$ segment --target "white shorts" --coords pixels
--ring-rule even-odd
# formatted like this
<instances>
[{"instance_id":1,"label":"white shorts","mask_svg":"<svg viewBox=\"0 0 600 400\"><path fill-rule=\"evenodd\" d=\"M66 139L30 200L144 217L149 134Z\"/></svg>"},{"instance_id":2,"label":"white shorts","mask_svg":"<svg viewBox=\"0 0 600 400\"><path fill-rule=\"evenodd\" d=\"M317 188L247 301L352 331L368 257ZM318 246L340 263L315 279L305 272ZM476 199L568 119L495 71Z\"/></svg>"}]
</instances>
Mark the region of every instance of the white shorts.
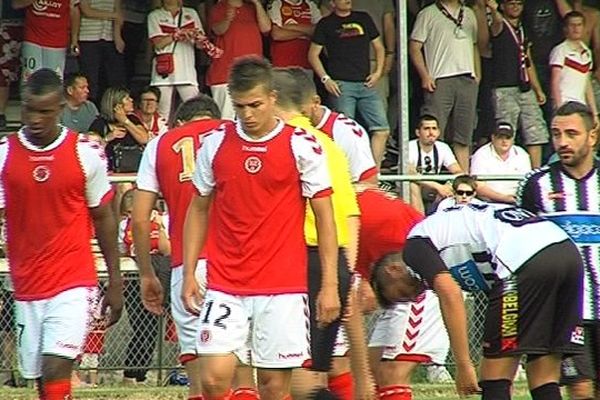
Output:
<instances>
[{"instance_id":1,"label":"white shorts","mask_svg":"<svg viewBox=\"0 0 600 400\"><path fill-rule=\"evenodd\" d=\"M260 368L297 368L310 358L309 343L309 316L308 299L306 294L289 294L246 296L237 296L209 289L206 294L201 313L202 329L200 335L199 354L220 354L235 353L242 362Z\"/></svg>"},{"instance_id":2,"label":"white shorts","mask_svg":"<svg viewBox=\"0 0 600 400\"><path fill-rule=\"evenodd\" d=\"M382 360L412 361L426 363L445 364L449 348L449 341L440 310L438 298L433 292L428 290L421 295L414 303L398 303L393 307L384 311L378 316L372 333L369 340L369 347L383 347Z\"/></svg>"},{"instance_id":3,"label":"white shorts","mask_svg":"<svg viewBox=\"0 0 600 400\"><path fill-rule=\"evenodd\" d=\"M54 355L74 360L81 354L85 343L94 307L98 293L97 287L79 287L64 291L49 299L30 301L15 301L15 316L19 364L19 368L23 377L27 379L35 379L42 376L42 355Z\"/></svg>"},{"instance_id":4,"label":"white shorts","mask_svg":"<svg viewBox=\"0 0 600 400\"><path fill-rule=\"evenodd\" d=\"M346 332L345 328L342 323L339 328L336 339L333 352L333 357L342 357L346 356L349 350L349 346Z\"/></svg>"},{"instance_id":5,"label":"white shorts","mask_svg":"<svg viewBox=\"0 0 600 400\"><path fill-rule=\"evenodd\" d=\"M183 282L183 267L179 266L171 269L171 283L170 292L172 317L176 328L178 341L180 349L180 361L184 362L190 356L196 356L198 353L198 343L200 335L200 317L187 312L184 307L181 299L181 295ZM206 260L202 259L197 262L195 274L201 293L204 294L206 290Z\"/></svg>"}]
</instances>

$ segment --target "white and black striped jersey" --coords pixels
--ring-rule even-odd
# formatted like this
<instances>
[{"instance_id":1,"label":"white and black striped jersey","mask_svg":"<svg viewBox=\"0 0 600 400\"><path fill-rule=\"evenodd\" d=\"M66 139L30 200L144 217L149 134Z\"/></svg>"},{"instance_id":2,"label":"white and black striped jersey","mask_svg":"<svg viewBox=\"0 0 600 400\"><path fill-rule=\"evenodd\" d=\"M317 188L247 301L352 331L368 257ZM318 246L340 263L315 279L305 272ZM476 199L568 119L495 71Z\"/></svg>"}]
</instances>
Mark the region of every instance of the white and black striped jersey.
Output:
<instances>
[{"instance_id":1,"label":"white and black striped jersey","mask_svg":"<svg viewBox=\"0 0 600 400\"><path fill-rule=\"evenodd\" d=\"M521 184L518 193L518 203L524 208L554 221L566 231L577 245L581 253L585 268L584 283L584 312L583 319L588 320L600 320L600 165L597 161L594 167L587 175L580 179L575 179L564 170L559 161L530 172Z\"/></svg>"},{"instance_id":2,"label":"white and black striped jersey","mask_svg":"<svg viewBox=\"0 0 600 400\"><path fill-rule=\"evenodd\" d=\"M537 253L551 244L569 240L568 235L557 225L526 210L512 206L496 204L477 204L472 203L446 208L438 211L416 225L409 234L408 238L422 238L430 240L447 268L464 290L468 291L489 290L494 281L509 277ZM427 268L424 264L418 267ZM426 272L423 276L431 276Z\"/></svg>"}]
</instances>

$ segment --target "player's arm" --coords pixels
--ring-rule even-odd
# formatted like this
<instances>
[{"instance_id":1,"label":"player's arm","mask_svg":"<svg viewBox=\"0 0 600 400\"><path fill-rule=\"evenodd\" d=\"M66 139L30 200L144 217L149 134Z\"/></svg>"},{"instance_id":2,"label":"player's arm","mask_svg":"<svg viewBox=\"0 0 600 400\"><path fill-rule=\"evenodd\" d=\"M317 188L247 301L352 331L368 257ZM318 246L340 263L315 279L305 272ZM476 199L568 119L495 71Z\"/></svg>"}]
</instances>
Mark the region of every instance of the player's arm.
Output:
<instances>
[{"instance_id":1,"label":"player's arm","mask_svg":"<svg viewBox=\"0 0 600 400\"><path fill-rule=\"evenodd\" d=\"M90 212L96 233L96 238L104 259L109 277L108 286L106 290L104 307L110 307L110 315L109 326L117 322L121 315L123 304L123 284L119 262L119 256L117 240L117 222L113 211L111 202L104 202L97 206L90 208Z\"/></svg>"},{"instance_id":2,"label":"player's arm","mask_svg":"<svg viewBox=\"0 0 600 400\"><path fill-rule=\"evenodd\" d=\"M537 214L542 211L537 202L538 194L537 186L534 180L530 178L530 175L527 175L524 180L520 182L517 192L517 198L516 202L518 206L522 208Z\"/></svg>"},{"instance_id":3,"label":"player's arm","mask_svg":"<svg viewBox=\"0 0 600 400\"><path fill-rule=\"evenodd\" d=\"M80 9L78 5L76 6L71 6L70 11L70 20L71 24L70 29L70 47L71 53L75 54L79 54L79 50L78 45L80 31L81 17Z\"/></svg>"},{"instance_id":4,"label":"player's arm","mask_svg":"<svg viewBox=\"0 0 600 400\"><path fill-rule=\"evenodd\" d=\"M157 197L156 193L149 191L136 189L133 202L132 219L132 227L133 241L136 251L136 264L139 270L140 282L140 288L143 306L149 311L160 316L163 312L163 306L164 296L161 284L156 275L152 266L150 253L151 249L151 216Z\"/></svg>"},{"instance_id":5,"label":"player's arm","mask_svg":"<svg viewBox=\"0 0 600 400\"><path fill-rule=\"evenodd\" d=\"M183 271L184 279L182 293L181 294L184 306L189 313L198 314L200 305L202 300L196 279L195 274L198 257L206 241L208 230L208 217L211 198L210 196L195 195L191 201L188 208L184 224L183 239Z\"/></svg>"},{"instance_id":6,"label":"player's arm","mask_svg":"<svg viewBox=\"0 0 600 400\"><path fill-rule=\"evenodd\" d=\"M327 324L335 320L339 315L341 306L338 294L338 276L337 272L338 258L338 248L336 228L333 215L333 209L330 196L311 198L309 201L315 216L320 261L322 272L321 288L317 300L317 321L322 324Z\"/></svg>"}]
</instances>

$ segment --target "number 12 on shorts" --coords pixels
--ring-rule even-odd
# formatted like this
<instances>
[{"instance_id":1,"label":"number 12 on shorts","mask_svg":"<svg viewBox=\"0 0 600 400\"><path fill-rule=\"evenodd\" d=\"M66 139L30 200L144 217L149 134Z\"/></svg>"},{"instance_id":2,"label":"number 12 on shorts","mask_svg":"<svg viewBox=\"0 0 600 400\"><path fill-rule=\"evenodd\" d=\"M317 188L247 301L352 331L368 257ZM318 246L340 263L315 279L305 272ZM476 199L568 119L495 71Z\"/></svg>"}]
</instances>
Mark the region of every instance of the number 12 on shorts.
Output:
<instances>
[{"instance_id":1,"label":"number 12 on shorts","mask_svg":"<svg viewBox=\"0 0 600 400\"><path fill-rule=\"evenodd\" d=\"M230 316L231 312L231 308L227 304L221 303L216 306L214 300L208 300L202 309L205 311L204 317L202 319L203 324L211 324L211 316L213 318L212 323L216 327L226 329L225 320ZM215 309L213 312L213 307Z\"/></svg>"}]
</instances>

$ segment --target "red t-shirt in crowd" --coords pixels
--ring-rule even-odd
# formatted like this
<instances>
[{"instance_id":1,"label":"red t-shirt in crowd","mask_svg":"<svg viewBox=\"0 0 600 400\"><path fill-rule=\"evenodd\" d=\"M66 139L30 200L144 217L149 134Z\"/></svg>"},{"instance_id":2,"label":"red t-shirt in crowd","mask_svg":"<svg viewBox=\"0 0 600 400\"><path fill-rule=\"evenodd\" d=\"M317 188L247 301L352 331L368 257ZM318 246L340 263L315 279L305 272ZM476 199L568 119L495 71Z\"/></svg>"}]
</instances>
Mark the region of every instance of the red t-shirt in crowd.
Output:
<instances>
[{"instance_id":1,"label":"red t-shirt in crowd","mask_svg":"<svg viewBox=\"0 0 600 400\"><path fill-rule=\"evenodd\" d=\"M25 12L24 35L24 41L36 44L43 47L56 48L67 48L69 44L70 14L70 10L71 6L78 5L79 0L34 0L32 4L26 8Z\"/></svg>"}]
</instances>

